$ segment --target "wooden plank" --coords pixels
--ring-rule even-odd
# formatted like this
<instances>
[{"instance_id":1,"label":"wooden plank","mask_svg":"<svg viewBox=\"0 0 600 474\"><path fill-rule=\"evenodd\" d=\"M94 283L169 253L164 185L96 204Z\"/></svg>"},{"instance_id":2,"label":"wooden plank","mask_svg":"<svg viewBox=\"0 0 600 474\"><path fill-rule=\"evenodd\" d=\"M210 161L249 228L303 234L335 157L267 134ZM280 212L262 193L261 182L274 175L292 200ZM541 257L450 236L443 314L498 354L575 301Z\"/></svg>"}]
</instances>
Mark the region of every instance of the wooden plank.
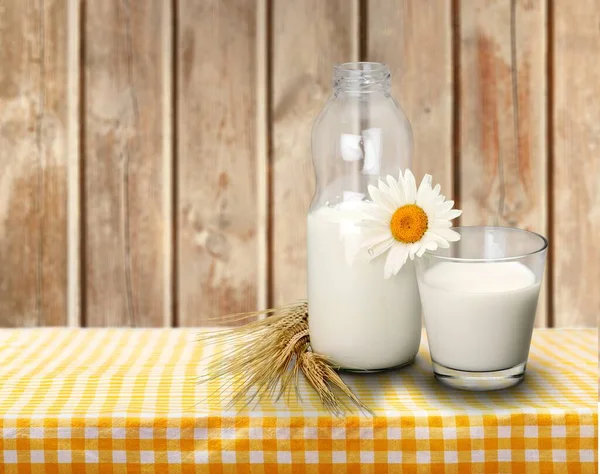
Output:
<instances>
[{"instance_id":1,"label":"wooden plank","mask_svg":"<svg viewBox=\"0 0 600 474\"><path fill-rule=\"evenodd\" d=\"M271 206L272 224L271 237L271 295L273 304L278 305L306 297L306 216L315 187L310 147L312 122L323 107L331 93L331 78L334 64L358 59L357 9L354 1L334 0L325 2L317 0L278 0L274 2L272 45L272 75L273 99L271 116L272 120L273 148L271 178L272 197Z\"/></svg>"},{"instance_id":2,"label":"wooden plank","mask_svg":"<svg viewBox=\"0 0 600 474\"><path fill-rule=\"evenodd\" d=\"M178 190L177 230L178 248L178 323L183 326L213 324L207 319L234 312L253 310L257 305L257 274L259 270L257 231L259 227L256 142L257 124L256 84L257 78L256 62L257 48L256 13L257 2L240 0L180 1L177 14L178 32L177 80L178 106L177 120L178 152L177 180Z\"/></svg>"},{"instance_id":3,"label":"wooden plank","mask_svg":"<svg viewBox=\"0 0 600 474\"><path fill-rule=\"evenodd\" d=\"M175 240L174 236L175 208L174 170L175 164L174 148L175 144L174 134L175 130L175 85L174 81L175 69L174 37L175 25L175 2L170 2L169 7L165 6L162 13L162 22L161 29L163 33L161 38L162 56L165 60L162 69L162 92L163 96L162 107L162 129L163 137L162 144L163 168L162 207L165 224L163 228L163 255L165 264L163 266L163 280L165 285L163 303L163 326L172 327L176 319L175 284Z\"/></svg>"},{"instance_id":4,"label":"wooden plank","mask_svg":"<svg viewBox=\"0 0 600 474\"><path fill-rule=\"evenodd\" d=\"M69 39L64 27L67 23L67 3L63 0L21 2L14 0L2 0L0 4L0 121L0 262L3 271L0 280L0 326L60 325L66 323L67 297L66 199L67 121L67 46Z\"/></svg>"},{"instance_id":5,"label":"wooden plank","mask_svg":"<svg viewBox=\"0 0 600 474\"><path fill-rule=\"evenodd\" d=\"M164 49L164 38L172 34L163 21L165 15L170 15L170 3L161 1L129 2L108 0L97 2L86 2L84 11L85 31L84 69L85 77L84 105L85 109L84 139L84 227L85 319L88 326L120 325L141 326L162 326L167 318L164 301L172 287L164 267L172 264L164 252L170 218L164 202L165 188L171 185L165 178L166 142L172 139L164 133L165 110L171 107L163 85L165 69L171 66L170 52Z\"/></svg>"},{"instance_id":6,"label":"wooden plank","mask_svg":"<svg viewBox=\"0 0 600 474\"><path fill-rule=\"evenodd\" d=\"M258 248L257 261L257 272L256 276L257 284L257 298L256 305L259 310L266 309L269 304L269 270L270 266L269 257L269 116L270 109L269 94L269 35L270 29L268 4L270 0L257 0L256 17L256 32L257 36L256 43L257 48L256 57L257 78L256 83L256 128L257 190L258 205L257 212L257 244ZM267 316L261 314L261 318Z\"/></svg>"},{"instance_id":7,"label":"wooden plank","mask_svg":"<svg viewBox=\"0 0 600 474\"><path fill-rule=\"evenodd\" d=\"M596 59L600 50L600 31L598 23L600 0L582 0L577 2L559 1L554 2L553 15L553 114L553 187L552 191L553 205L553 233L552 246L554 259L553 286L554 326L597 326L600 313L600 294L597 287L600 280L600 247L596 241L600 231L600 190L597 183L600 172L600 109L597 102L600 92L600 65Z\"/></svg>"},{"instance_id":8,"label":"wooden plank","mask_svg":"<svg viewBox=\"0 0 600 474\"><path fill-rule=\"evenodd\" d=\"M67 181L67 240L67 325L73 327L81 327L81 315L81 207L81 125L80 121L81 113L81 0L67 0L68 16L68 49L67 110L68 131L67 136L67 160L68 164Z\"/></svg>"},{"instance_id":9,"label":"wooden plank","mask_svg":"<svg viewBox=\"0 0 600 474\"><path fill-rule=\"evenodd\" d=\"M414 138L414 151L413 170L418 178L426 173L432 174L436 182L440 183L443 193L450 198L453 193L453 133L452 122L453 106L452 31L452 2L445 0L428 0L417 2L410 0L368 2L367 60L381 62L389 65L392 75L392 93L401 105L412 125Z\"/></svg>"},{"instance_id":10,"label":"wooden plank","mask_svg":"<svg viewBox=\"0 0 600 474\"><path fill-rule=\"evenodd\" d=\"M460 126L460 204L464 212L460 222L467 225L488 224L513 226L535 231L547 235L547 201L546 90L546 2L542 0L478 0L460 2ZM540 300L536 322L538 326L546 325L546 297L543 289Z\"/></svg>"}]
</instances>

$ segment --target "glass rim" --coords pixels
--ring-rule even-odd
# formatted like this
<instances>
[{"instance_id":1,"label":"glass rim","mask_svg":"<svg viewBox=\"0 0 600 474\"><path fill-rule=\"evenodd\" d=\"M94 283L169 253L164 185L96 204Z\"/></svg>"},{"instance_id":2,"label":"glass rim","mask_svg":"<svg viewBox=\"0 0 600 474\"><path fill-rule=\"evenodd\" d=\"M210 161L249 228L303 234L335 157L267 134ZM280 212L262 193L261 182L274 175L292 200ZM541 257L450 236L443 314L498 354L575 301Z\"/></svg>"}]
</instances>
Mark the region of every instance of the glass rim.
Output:
<instances>
[{"instance_id":1,"label":"glass rim","mask_svg":"<svg viewBox=\"0 0 600 474\"><path fill-rule=\"evenodd\" d=\"M439 248L434 251L426 251L424 255L427 255L436 259L449 261L470 263L493 262L503 262L519 260L545 251L548 247L549 243L546 237L536 232L518 228L505 226L471 225L473 226L459 226L451 227L451 230L458 231L461 229L494 229L504 231L518 232L535 236L541 239L541 247L533 251L516 256L504 257L474 258L454 257L439 255L435 253L439 250Z\"/></svg>"}]
</instances>

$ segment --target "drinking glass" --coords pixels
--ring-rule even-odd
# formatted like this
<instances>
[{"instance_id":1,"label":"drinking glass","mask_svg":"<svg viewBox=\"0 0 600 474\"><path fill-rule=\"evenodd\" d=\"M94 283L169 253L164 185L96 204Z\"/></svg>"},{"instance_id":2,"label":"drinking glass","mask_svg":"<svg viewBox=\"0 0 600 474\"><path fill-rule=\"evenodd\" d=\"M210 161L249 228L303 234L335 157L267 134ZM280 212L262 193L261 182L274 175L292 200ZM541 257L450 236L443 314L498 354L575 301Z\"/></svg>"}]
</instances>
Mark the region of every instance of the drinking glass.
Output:
<instances>
[{"instance_id":1,"label":"drinking glass","mask_svg":"<svg viewBox=\"0 0 600 474\"><path fill-rule=\"evenodd\" d=\"M496 390L516 385L524 378L548 245L547 240L539 234L514 228L485 226L453 227L461 236L461 241L451 244L450 248L427 252L420 258L415 259L422 307L435 377L445 385L466 390Z\"/></svg>"}]
</instances>

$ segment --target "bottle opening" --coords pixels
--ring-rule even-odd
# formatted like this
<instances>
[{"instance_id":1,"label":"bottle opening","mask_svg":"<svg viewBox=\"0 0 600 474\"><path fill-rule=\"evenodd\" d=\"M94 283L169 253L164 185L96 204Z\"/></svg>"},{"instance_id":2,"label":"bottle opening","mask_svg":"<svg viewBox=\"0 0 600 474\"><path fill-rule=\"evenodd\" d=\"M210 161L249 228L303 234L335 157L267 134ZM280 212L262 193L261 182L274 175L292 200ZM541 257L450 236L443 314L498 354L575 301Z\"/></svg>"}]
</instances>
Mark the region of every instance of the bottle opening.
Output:
<instances>
[{"instance_id":1,"label":"bottle opening","mask_svg":"<svg viewBox=\"0 0 600 474\"><path fill-rule=\"evenodd\" d=\"M389 91L391 74L387 65L375 62L349 62L334 66L333 86L336 90L345 91L361 92L380 91Z\"/></svg>"}]
</instances>

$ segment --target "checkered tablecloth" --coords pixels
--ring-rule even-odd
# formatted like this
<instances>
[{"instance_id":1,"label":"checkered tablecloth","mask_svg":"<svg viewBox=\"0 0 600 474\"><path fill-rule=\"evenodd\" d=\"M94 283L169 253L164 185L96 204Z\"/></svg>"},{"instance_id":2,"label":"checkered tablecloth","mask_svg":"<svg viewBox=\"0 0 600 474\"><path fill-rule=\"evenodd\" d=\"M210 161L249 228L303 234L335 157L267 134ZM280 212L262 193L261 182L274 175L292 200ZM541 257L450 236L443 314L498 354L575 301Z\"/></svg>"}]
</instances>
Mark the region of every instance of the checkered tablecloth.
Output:
<instances>
[{"instance_id":1,"label":"checkered tablecloth","mask_svg":"<svg viewBox=\"0 0 600 474\"><path fill-rule=\"evenodd\" d=\"M505 391L479 394L446 389L433 379L425 337L415 365L395 372L367 375L343 375L359 396L374 410L375 416L353 413L343 418L334 418L321 408L315 395L303 385L303 403L283 399L275 404L266 401L245 411L226 411L216 383L199 387L195 379L206 370L199 361L218 356L218 349L208 349L194 341L199 329L21 329L0 331L0 472L312 472L461 472L586 473L597 472L597 330L535 330L526 379L520 386Z\"/></svg>"}]
</instances>

